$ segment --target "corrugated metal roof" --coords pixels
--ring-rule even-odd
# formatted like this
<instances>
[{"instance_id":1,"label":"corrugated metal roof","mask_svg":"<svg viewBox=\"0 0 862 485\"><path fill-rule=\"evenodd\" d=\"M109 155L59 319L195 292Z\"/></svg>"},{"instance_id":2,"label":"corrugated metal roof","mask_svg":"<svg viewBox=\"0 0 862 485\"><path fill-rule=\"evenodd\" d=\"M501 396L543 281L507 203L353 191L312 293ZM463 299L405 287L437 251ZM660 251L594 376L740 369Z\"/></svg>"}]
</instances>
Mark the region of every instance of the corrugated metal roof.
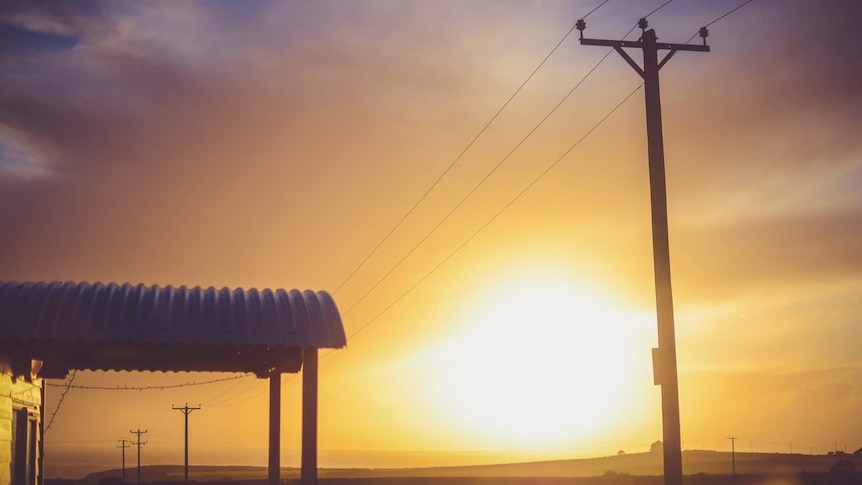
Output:
<instances>
[{"instance_id":1,"label":"corrugated metal roof","mask_svg":"<svg viewBox=\"0 0 862 485\"><path fill-rule=\"evenodd\" d=\"M49 354L34 357L49 362L52 353L61 352L69 361L72 350L122 349L126 351L143 348L160 349L165 359L171 360L164 349L186 351L190 348L206 348L213 360L212 349L219 348L226 358L241 352L251 355L286 358L284 351L306 348L340 348L347 344L341 319L333 298L325 292L291 290L166 287L144 285L58 282L0 282L0 348L23 347L32 352ZM110 365L91 361L92 368L110 369Z\"/></svg>"}]
</instances>

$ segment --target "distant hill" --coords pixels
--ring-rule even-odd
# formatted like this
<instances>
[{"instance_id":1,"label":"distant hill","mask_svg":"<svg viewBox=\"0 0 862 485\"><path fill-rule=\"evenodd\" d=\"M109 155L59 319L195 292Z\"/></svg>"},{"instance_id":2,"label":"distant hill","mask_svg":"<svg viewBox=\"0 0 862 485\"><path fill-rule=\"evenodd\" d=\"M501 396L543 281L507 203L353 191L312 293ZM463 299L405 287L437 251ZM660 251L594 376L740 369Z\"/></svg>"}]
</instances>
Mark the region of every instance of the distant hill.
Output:
<instances>
[{"instance_id":1,"label":"distant hill","mask_svg":"<svg viewBox=\"0 0 862 485\"><path fill-rule=\"evenodd\" d=\"M489 465L386 469L320 469L320 478L429 477L592 477L610 475L658 476L663 473L661 452L647 452L592 458ZM736 457L736 472L742 475L776 475L797 474L802 472L825 473L837 461L851 455L818 455L745 453L737 452ZM683 468L686 475L706 474L717 475L729 475L731 471L731 453L725 452L691 450L683 452ZM234 466L191 466L190 471L190 481L236 481L265 479L267 475L266 467ZM142 470L142 482L159 482L183 481L183 466L144 466ZM119 469L90 474L79 482L94 485L102 478L121 475ZM282 479L298 478L299 470L295 468L282 468ZM858 455L855 459L858 466L862 466L862 458Z\"/></svg>"}]
</instances>

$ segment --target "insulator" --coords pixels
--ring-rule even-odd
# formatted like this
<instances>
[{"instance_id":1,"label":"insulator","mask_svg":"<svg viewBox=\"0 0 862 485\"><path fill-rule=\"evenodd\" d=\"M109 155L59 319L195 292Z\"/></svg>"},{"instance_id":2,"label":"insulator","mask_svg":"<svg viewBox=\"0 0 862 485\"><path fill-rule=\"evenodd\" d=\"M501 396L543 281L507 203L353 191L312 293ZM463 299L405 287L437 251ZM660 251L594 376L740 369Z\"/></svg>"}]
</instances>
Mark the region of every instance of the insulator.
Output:
<instances>
[{"instance_id":1,"label":"insulator","mask_svg":"<svg viewBox=\"0 0 862 485\"><path fill-rule=\"evenodd\" d=\"M646 19L647 18L640 18L638 22L637 26L643 30L644 30L648 27L648 23Z\"/></svg>"},{"instance_id":2,"label":"insulator","mask_svg":"<svg viewBox=\"0 0 862 485\"><path fill-rule=\"evenodd\" d=\"M586 26L585 20L584 19L580 19L576 22L576 26L577 30L581 31L581 32L585 30Z\"/></svg>"},{"instance_id":3,"label":"insulator","mask_svg":"<svg viewBox=\"0 0 862 485\"><path fill-rule=\"evenodd\" d=\"M701 27L698 33L699 35L703 40L703 45L706 46L706 37L707 39L709 33L707 27L703 26L705 27Z\"/></svg>"}]
</instances>

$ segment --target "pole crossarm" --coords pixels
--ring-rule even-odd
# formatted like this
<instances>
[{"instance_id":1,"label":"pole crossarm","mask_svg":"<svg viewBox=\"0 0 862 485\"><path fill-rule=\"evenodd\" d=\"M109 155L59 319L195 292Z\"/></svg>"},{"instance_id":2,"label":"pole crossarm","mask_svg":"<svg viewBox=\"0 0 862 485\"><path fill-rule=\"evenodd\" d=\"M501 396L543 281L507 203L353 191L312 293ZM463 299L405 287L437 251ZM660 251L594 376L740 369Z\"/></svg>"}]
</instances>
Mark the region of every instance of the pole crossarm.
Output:
<instances>
[{"instance_id":1,"label":"pole crossarm","mask_svg":"<svg viewBox=\"0 0 862 485\"><path fill-rule=\"evenodd\" d=\"M584 38L579 40L582 45L595 46L604 46L616 48L634 48L641 49L645 46L641 40L635 41L600 39ZM654 45L657 50L690 51L703 52L710 52L710 46L705 45L670 43L664 43L656 42Z\"/></svg>"},{"instance_id":2,"label":"pole crossarm","mask_svg":"<svg viewBox=\"0 0 862 485\"><path fill-rule=\"evenodd\" d=\"M641 40L635 41L581 38L580 44L590 46L603 46L612 47L641 77L645 79L646 75L644 71L624 49L629 48L644 49L645 43ZM658 71L679 51L710 52L710 47L707 45L699 45L668 43L649 42L649 48L657 51L661 50L665 50L669 51L657 66Z\"/></svg>"}]
</instances>

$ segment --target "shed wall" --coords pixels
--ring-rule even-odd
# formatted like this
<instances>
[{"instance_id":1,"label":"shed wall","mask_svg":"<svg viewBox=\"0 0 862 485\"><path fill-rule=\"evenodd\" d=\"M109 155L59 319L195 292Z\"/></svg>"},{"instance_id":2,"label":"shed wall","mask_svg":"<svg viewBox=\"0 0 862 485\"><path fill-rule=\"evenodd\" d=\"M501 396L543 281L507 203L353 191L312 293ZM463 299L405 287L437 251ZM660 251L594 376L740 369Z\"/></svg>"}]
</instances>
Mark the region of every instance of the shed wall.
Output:
<instances>
[{"instance_id":1,"label":"shed wall","mask_svg":"<svg viewBox=\"0 0 862 485\"><path fill-rule=\"evenodd\" d=\"M40 479L39 454L41 435L41 406L42 396L41 391L42 379L35 379L31 382L27 382L21 377L14 379L11 364L6 356L0 356L0 485L11 485L13 481L13 451L15 444L13 440L14 432L13 427L15 412L28 420L22 425L32 434L33 443L32 450L36 451L29 458L32 462L30 469L36 473L25 474L29 479L29 484L38 484ZM24 446L24 450L31 450L31 446ZM25 437L18 436L14 438L20 439Z\"/></svg>"}]
</instances>

